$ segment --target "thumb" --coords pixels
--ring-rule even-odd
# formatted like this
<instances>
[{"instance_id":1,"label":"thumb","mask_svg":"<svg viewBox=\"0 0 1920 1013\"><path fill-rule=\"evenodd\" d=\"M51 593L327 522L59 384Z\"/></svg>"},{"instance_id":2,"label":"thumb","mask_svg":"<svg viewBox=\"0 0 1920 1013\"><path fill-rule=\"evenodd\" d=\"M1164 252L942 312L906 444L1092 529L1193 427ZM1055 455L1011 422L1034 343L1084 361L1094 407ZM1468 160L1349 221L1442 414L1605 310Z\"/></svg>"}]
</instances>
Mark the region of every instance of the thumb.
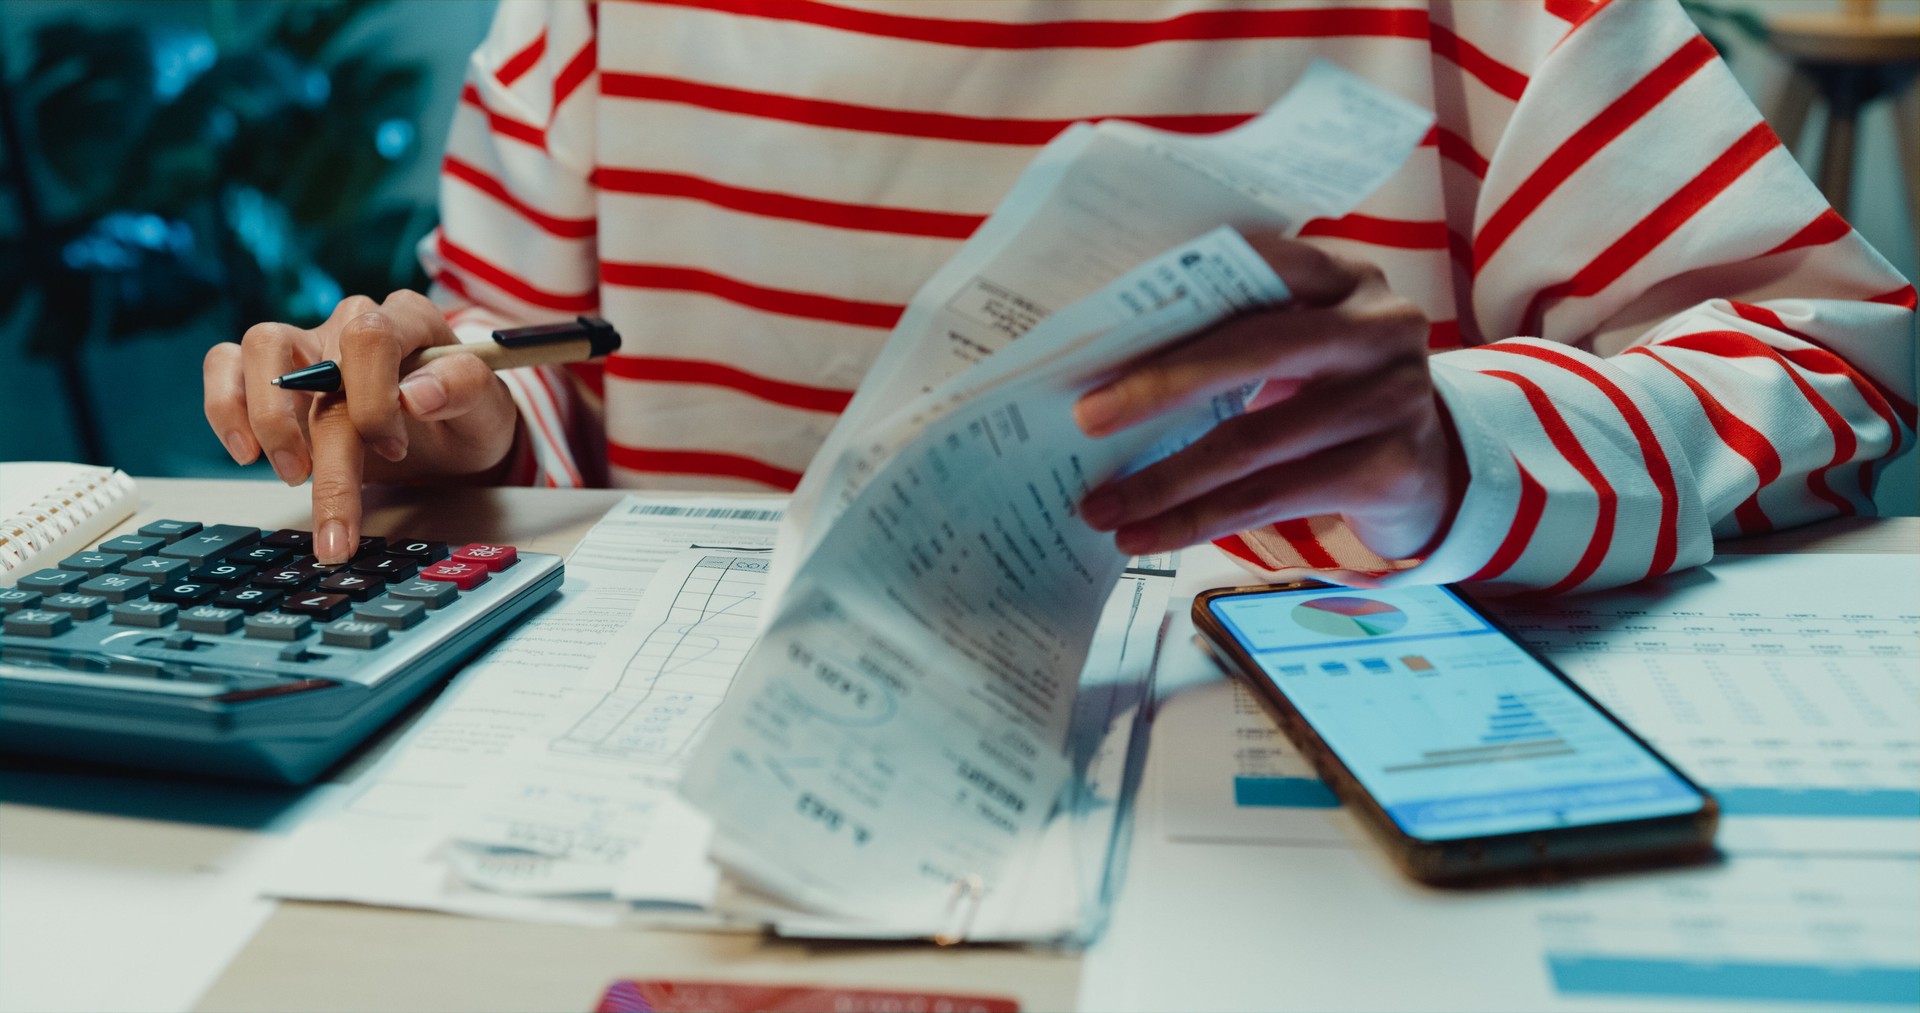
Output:
<instances>
[{"instance_id":1,"label":"thumb","mask_svg":"<svg viewBox=\"0 0 1920 1013\"><path fill-rule=\"evenodd\" d=\"M443 356L408 374L399 385L401 401L408 413L420 421L446 421L463 417L476 411L505 408L511 411L511 399L503 382L477 357L464 354Z\"/></svg>"}]
</instances>

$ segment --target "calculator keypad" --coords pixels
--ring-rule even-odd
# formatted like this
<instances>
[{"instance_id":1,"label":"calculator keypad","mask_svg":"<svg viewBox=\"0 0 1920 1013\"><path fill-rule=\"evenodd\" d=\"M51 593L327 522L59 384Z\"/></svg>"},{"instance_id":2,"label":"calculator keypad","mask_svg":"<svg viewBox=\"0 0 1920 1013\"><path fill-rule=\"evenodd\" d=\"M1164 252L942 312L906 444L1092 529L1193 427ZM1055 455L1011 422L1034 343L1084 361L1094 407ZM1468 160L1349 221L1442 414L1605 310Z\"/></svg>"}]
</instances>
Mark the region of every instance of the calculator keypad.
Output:
<instances>
[{"instance_id":1,"label":"calculator keypad","mask_svg":"<svg viewBox=\"0 0 1920 1013\"><path fill-rule=\"evenodd\" d=\"M188 678L173 660L219 655L244 671L271 657L271 664L338 665L347 653L366 660L393 644L432 634L434 616L519 561L514 547L472 542L450 552L447 543L408 538L362 537L349 564L324 566L312 554L312 534L290 529L264 533L251 527L167 519L141 526L139 534L116 537L20 580L16 588L0 590L6 636L50 640L65 637L85 622L94 630L113 630L113 659L92 670L169 679ZM231 675L229 680L292 678L285 668L260 668L260 676ZM93 642L61 641L89 651Z\"/></svg>"}]
</instances>

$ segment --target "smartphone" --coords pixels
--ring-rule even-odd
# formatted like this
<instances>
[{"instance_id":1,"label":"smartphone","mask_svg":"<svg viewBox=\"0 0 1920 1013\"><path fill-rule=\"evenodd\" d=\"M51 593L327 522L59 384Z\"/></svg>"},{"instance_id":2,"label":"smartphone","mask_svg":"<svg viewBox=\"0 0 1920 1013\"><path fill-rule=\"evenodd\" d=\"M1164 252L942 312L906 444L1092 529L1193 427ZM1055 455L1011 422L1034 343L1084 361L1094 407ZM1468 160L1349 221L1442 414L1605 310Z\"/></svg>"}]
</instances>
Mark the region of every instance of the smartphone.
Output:
<instances>
[{"instance_id":1,"label":"smartphone","mask_svg":"<svg viewBox=\"0 0 1920 1013\"><path fill-rule=\"evenodd\" d=\"M1193 617L1202 642L1229 673L1249 682L1337 796L1381 838L1398 866L1415 879L1438 884L1549 876L1582 869L1698 861L1712 858L1718 803L1568 678L1450 586L1423 586L1373 591L1304 582L1204 591L1194 600Z\"/></svg>"}]
</instances>

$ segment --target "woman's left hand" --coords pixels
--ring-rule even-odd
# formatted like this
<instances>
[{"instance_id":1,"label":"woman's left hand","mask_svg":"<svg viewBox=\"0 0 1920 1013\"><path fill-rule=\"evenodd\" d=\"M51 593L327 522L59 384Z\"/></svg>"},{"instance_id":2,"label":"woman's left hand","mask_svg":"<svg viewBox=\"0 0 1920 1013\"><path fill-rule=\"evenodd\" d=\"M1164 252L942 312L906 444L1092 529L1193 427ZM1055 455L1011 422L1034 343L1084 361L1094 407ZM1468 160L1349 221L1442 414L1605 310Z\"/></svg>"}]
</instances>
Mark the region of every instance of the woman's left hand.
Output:
<instances>
[{"instance_id":1,"label":"woman's left hand","mask_svg":"<svg viewBox=\"0 0 1920 1013\"><path fill-rule=\"evenodd\" d=\"M1093 490L1080 505L1083 519L1096 529L1115 531L1118 549L1132 555L1171 550L1283 520L1339 513L1368 548L1387 559L1408 557L1437 542L1452 521L1453 491L1466 481L1452 428L1433 388L1427 363L1428 321L1422 312L1390 290L1378 266L1333 254L1303 240L1250 240L1289 288L1293 299L1283 306L1236 316L1166 351L1131 364L1120 376L1081 397L1075 408L1076 422L1088 436L1101 437L1258 380L1266 384L1244 414L1222 422L1195 443L1158 463Z\"/></svg>"}]
</instances>

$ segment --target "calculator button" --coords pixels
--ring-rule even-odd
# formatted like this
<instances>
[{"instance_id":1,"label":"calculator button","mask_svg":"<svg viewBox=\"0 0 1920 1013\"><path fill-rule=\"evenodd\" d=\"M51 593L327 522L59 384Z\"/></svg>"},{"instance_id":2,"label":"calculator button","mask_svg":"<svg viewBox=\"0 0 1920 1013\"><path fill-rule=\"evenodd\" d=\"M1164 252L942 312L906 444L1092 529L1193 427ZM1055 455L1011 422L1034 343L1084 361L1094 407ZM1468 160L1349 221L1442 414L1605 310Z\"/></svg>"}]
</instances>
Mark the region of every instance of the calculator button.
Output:
<instances>
[{"instance_id":1,"label":"calculator button","mask_svg":"<svg viewBox=\"0 0 1920 1013\"><path fill-rule=\"evenodd\" d=\"M220 586L209 583L190 581L178 581L159 585L152 590L149 597L153 600L185 605L199 604L218 592Z\"/></svg>"},{"instance_id":2,"label":"calculator button","mask_svg":"<svg viewBox=\"0 0 1920 1013\"><path fill-rule=\"evenodd\" d=\"M16 583L17 588L48 594L55 594L70 591L86 580L89 576L80 570L43 569L19 579Z\"/></svg>"},{"instance_id":3,"label":"calculator button","mask_svg":"<svg viewBox=\"0 0 1920 1013\"><path fill-rule=\"evenodd\" d=\"M151 555L160 548L166 545L166 539L147 536L121 536L100 543L96 548L97 552L122 554L131 558Z\"/></svg>"},{"instance_id":4,"label":"calculator button","mask_svg":"<svg viewBox=\"0 0 1920 1013\"><path fill-rule=\"evenodd\" d=\"M264 537L262 541L265 545L301 553L311 552L312 536L311 532L294 529L280 529Z\"/></svg>"},{"instance_id":5,"label":"calculator button","mask_svg":"<svg viewBox=\"0 0 1920 1013\"><path fill-rule=\"evenodd\" d=\"M9 635L36 637L51 637L71 629L73 619L64 612L30 609L8 613L0 630Z\"/></svg>"},{"instance_id":6,"label":"calculator button","mask_svg":"<svg viewBox=\"0 0 1920 1013\"><path fill-rule=\"evenodd\" d=\"M128 561L129 557L116 553L91 552L78 554L61 561L60 568L70 570L77 570L92 576L115 572Z\"/></svg>"},{"instance_id":7,"label":"calculator button","mask_svg":"<svg viewBox=\"0 0 1920 1013\"><path fill-rule=\"evenodd\" d=\"M172 520L159 520L139 528L139 535L161 538L170 543L178 540L184 536L198 532L202 529L202 524L195 522Z\"/></svg>"},{"instance_id":8,"label":"calculator button","mask_svg":"<svg viewBox=\"0 0 1920 1013\"><path fill-rule=\"evenodd\" d=\"M288 560L292 555L292 550L264 544L260 544L232 553L225 557L226 561L257 567L268 567Z\"/></svg>"},{"instance_id":9,"label":"calculator button","mask_svg":"<svg viewBox=\"0 0 1920 1013\"><path fill-rule=\"evenodd\" d=\"M245 636L249 638L287 641L298 640L307 635L311 628L312 620L303 615L294 615L278 612L265 612L248 617L244 622Z\"/></svg>"},{"instance_id":10,"label":"calculator button","mask_svg":"<svg viewBox=\"0 0 1920 1013\"><path fill-rule=\"evenodd\" d=\"M438 581L450 583L462 590L471 590L487 579L487 570L479 564L458 562L451 560L445 560L431 565L420 572L419 579L427 581Z\"/></svg>"},{"instance_id":11,"label":"calculator button","mask_svg":"<svg viewBox=\"0 0 1920 1013\"><path fill-rule=\"evenodd\" d=\"M376 557L387 552L387 541L384 537L370 536L362 536L352 558L357 560L372 557Z\"/></svg>"},{"instance_id":12,"label":"calculator button","mask_svg":"<svg viewBox=\"0 0 1920 1013\"><path fill-rule=\"evenodd\" d=\"M112 625L159 628L172 623L179 608L173 604L143 600L127 602L111 606Z\"/></svg>"},{"instance_id":13,"label":"calculator button","mask_svg":"<svg viewBox=\"0 0 1920 1013\"><path fill-rule=\"evenodd\" d=\"M177 630L168 634L161 640L164 647L175 650L190 651L204 645L195 639L190 631Z\"/></svg>"},{"instance_id":14,"label":"calculator button","mask_svg":"<svg viewBox=\"0 0 1920 1013\"><path fill-rule=\"evenodd\" d=\"M441 581L427 580L413 580L399 585L389 587L389 594L393 597L421 602L429 609L438 609L454 601L457 597L457 592L453 585Z\"/></svg>"},{"instance_id":15,"label":"calculator button","mask_svg":"<svg viewBox=\"0 0 1920 1013\"><path fill-rule=\"evenodd\" d=\"M386 643L389 635L389 628L382 623L353 619L341 619L322 628L322 644L368 649L376 648Z\"/></svg>"},{"instance_id":16,"label":"calculator button","mask_svg":"<svg viewBox=\"0 0 1920 1013\"><path fill-rule=\"evenodd\" d=\"M517 558L517 552L514 547L476 543L472 543L454 552L449 556L452 561L467 563L483 567L490 572L499 572L514 564Z\"/></svg>"},{"instance_id":17,"label":"calculator button","mask_svg":"<svg viewBox=\"0 0 1920 1013\"><path fill-rule=\"evenodd\" d=\"M0 590L0 614L37 607L43 597L40 593L28 590L14 589Z\"/></svg>"},{"instance_id":18,"label":"calculator button","mask_svg":"<svg viewBox=\"0 0 1920 1013\"><path fill-rule=\"evenodd\" d=\"M193 571L191 576L193 580L218 584L225 586L242 583L249 579L255 571L253 567L224 561L209 564Z\"/></svg>"},{"instance_id":19,"label":"calculator button","mask_svg":"<svg viewBox=\"0 0 1920 1013\"><path fill-rule=\"evenodd\" d=\"M390 552L378 556L365 558L354 562L350 568L356 573L379 578L385 581L394 581L412 577L417 571L419 563L411 558L394 555Z\"/></svg>"},{"instance_id":20,"label":"calculator button","mask_svg":"<svg viewBox=\"0 0 1920 1013\"><path fill-rule=\"evenodd\" d=\"M187 560L158 557L147 557L128 563L120 569L119 573L123 575L139 576L150 579L156 583L185 578L191 565Z\"/></svg>"},{"instance_id":21,"label":"calculator button","mask_svg":"<svg viewBox=\"0 0 1920 1013\"><path fill-rule=\"evenodd\" d=\"M152 584L146 578L121 574L105 574L82 583L77 590L84 593L101 596L111 603L121 603L143 596Z\"/></svg>"},{"instance_id":22,"label":"calculator button","mask_svg":"<svg viewBox=\"0 0 1920 1013\"><path fill-rule=\"evenodd\" d=\"M380 623L394 630L404 630L417 624L425 617L426 605L419 601L393 598L389 596L357 606L353 611L354 616L363 621Z\"/></svg>"},{"instance_id":23,"label":"calculator button","mask_svg":"<svg viewBox=\"0 0 1920 1013\"><path fill-rule=\"evenodd\" d=\"M78 620L91 619L105 613L108 602L103 596L74 593L66 593L48 596L42 604L42 609L63 612Z\"/></svg>"},{"instance_id":24,"label":"calculator button","mask_svg":"<svg viewBox=\"0 0 1920 1013\"><path fill-rule=\"evenodd\" d=\"M232 550L256 542L260 535L259 529L232 525L213 525L158 550L157 555L187 559L197 564L217 558Z\"/></svg>"},{"instance_id":25,"label":"calculator button","mask_svg":"<svg viewBox=\"0 0 1920 1013\"><path fill-rule=\"evenodd\" d=\"M344 595L356 601L363 601L377 593L383 588L383 583L375 578L347 572L342 572L328 575L315 586L315 590L332 594Z\"/></svg>"},{"instance_id":26,"label":"calculator button","mask_svg":"<svg viewBox=\"0 0 1920 1013\"><path fill-rule=\"evenodd\" d=\"M346 610L350 601L344 594L331 594L314 591L291 594L280 605L281 612L313 617L323 621L336 618Z\"/></svg>"},{"instance_id":27,"label":"calculator button","mask_svg":"<svg viewBox=\"0 0 1920 1013\"><path fill-rule=\"evenodd\" d=\"M425 565L447 557L447 548L444 542L404 539L397 539L390 542L387 552L392 555L413 559L420 565Z\"/></svg>"},{"instance_id":28,"label":"calculator button","mask_svg":"<svg viewBox=\"0 0 1920 1013\"><path fill-rule=\"evenodd\" d=\"M205 605L185 610L179 617L180 629L197 632L223 634L239 629L246 614L238 609Z\"/></svg>"},{"instance_id":29,"label":"calculator button","mask_svg":"<svg viewBox=\"0 0 1920 1013\"><path fill-rule=\"evenodd\" d=\"M281 567L262 571L254 576L251 582L253 586L289 591L303 587L312 580L314 575L309 571L296 567Z\"/></svg>"},{"instance_id":30,"label":"calculator button","mask_svg":"<svg viewBox=\"0 0 1920 1013\"><path fill-rule=\"evenodd\" d=\"M225 608L236 608L248 614L253 614L273 607L283 598L282 592L270 588L256 587L232 587L217 593L212 604Z\"/></svg>"}]
</instances>

